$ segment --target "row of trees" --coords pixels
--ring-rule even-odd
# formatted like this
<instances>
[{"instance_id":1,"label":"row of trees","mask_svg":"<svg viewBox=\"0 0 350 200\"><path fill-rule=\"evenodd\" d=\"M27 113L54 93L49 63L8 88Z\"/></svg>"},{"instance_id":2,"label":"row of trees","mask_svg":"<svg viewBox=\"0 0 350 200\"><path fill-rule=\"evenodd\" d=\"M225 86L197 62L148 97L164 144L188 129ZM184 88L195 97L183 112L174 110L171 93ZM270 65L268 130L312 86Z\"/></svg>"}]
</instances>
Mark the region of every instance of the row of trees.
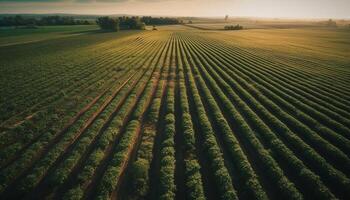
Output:
<instances>
[{"instance_id":1,"label":"row of trees","mask_svg":"<svg viewBox=\"0 0 350 200\"><path fill-rule=\"evenodd\" d=\"M146 25L159 25L174 24L178 24L182 23L182 21L175 18L165 18L159 17L161 18L145 17L139 17L135 16L131 17L122 16L124 17L113 18L105 16L106 17L99 17L96 21L96 22L100 27L101 29L108 30L115 30L113 31L132 29L144 30Z\"/></svg>"},{"instance_id":2,"label":"row of trees","mask_svg":"<svg viewBox=\"0 0 350 200\"><path fill-rule=\"evenodd\" d=\"M139 17L123 17L115 18L105 17L101 17L97 19L96 22L100 27L102 29L106 30L110 30L119 31L120 29L124 30L129 29L135 29L144 30L145 28L145 23L142 22Z\"/></svg>"},{"instance_id":3,"label":"row of trees","mask_svg":"<svg viewBox=\"0 0 350 200\"><path fill-rule=\"evenodd\" d=\"M175 24L179 24L183 23L183 21L176 18L172 18L164 17L155 18L150 16L143 16L145 17L141 17L141 21L148 25L164 25Z\"/></svg>"},{"instance_id":4,"label":"row of trees","mask_svg":"<svg viewBox=\"0 0 350 200\"><path fill-rule=\"evenodd\" d=\"M15 15L17 16L13 16L5 17L0 19L0 26L33 26L38 25L36 26L51 25L87 25L92 24L88 21L86 20L78 20L71 17L51 16L47 16L39 18L26 18L19 15Z\"/></svg>"},{"instance_id":5,"label":"row of trees","mask_svg":"<svg viewBox=\"0 0 350 200\"><path fill-rule=\"evenodd\" d=\"M141 29L139 30L145 29L145 25L156 25L175 24L179 24L183 22L178 19L174 18L170 18L164 17L154 18L149 16L139 17L135 16L131 17L122 16L124 17L113 18L109 17L101 17L97 18L96 22L102 29L109 30L115 30L117 31L121 29ZM20 15L15 15L17 16L12 16L0 18L0 26L16 26L14 27L23 26L33 26L56 25L88 25L92 23L87 20L78 20L68 16L67 17L63 16L45 16L40 18L28 17L24 17Z\"/></svg>"},{"instance_id":6,"label":"row of trees","mask_svg":"<svg viewBox=\"0 0 350 200\"><path fill-rule=\"evenodd\" d=\"M242 30L243 28L243 26L240 26L238 23L237 25L233 26L235 25L227 25L223 28L226 30Z\"/></svg>"}]
</instances>

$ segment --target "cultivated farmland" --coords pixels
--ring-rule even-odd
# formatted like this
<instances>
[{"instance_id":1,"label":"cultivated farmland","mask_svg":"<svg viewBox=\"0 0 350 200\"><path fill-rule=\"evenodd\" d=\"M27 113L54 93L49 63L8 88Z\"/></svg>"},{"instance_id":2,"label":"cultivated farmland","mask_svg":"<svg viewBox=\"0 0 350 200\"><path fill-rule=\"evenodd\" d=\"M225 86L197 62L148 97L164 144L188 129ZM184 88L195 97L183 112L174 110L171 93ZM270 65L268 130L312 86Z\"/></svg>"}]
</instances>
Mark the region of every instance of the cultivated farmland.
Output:
<instances>
[{"instance_id":1,"label":"cultivated farmland","mask_svg":"<svg viewBox=\"0 0 350 200\"><path fill-rule=\"evenodd\" d=\"M319 28L265 29L234 31L215 31L177 25L159 27L157 31L122 31L117 33L99 32L83 26L72 32L59 34L53 31L50 37L43 38L41 34L19 34L20 40L16 40L16 36L0 35L0 199L350 199L350 31L344 28L334 29Z\"/></svg>"}]
</instances>

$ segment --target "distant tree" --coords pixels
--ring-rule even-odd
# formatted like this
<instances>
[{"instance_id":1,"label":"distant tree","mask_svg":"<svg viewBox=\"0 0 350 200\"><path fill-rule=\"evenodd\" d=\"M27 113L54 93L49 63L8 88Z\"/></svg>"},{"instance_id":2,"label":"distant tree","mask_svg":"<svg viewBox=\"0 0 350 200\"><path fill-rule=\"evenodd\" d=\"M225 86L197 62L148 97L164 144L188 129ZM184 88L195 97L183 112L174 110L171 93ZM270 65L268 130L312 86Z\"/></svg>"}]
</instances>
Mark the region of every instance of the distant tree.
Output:
<instances>
[{"instance_id":1,"label":"distant tree","mask_svg":"<svg viewBox=\"0 0 350 200\"><path fill-rule=\"evenodd\" d=\"M39 18L33 18L23 17L20 15L15 15L17 16L13 16L5 17L0 19L0 26L13 26L17 27L22 26L30 27L39 26L63 25L80 25L82 24L87 25L92 24L86 20L76 20L72 17L51 16L46 16Z\"/></svg>"},{"instance_id":2,"label":"distant tree","mask_svg":"<svg viewBox=\"0 0 350 200\"><path fill-rule=\"evenodd\" d=\"M96 21L96 22L100 27L101 29L106 30L119 31L119 19L115 19L108 17L99 17Z\"/></svg>"},{"instance_id":3,"label":"distant tree","mask_svg":"<svg viewBox=\"0 0 350 200\"><path fill-rule=\"evenodd\" d=\"M147 25L156 25L175 24L179 24L183 21L176 18L160 17L156 18L149 16L141 17L135 16L131 17L123 16L115 19L108 17L101 17L96 20L96 24L100 25L101 29L111 30L128 29L133 29L144 30ZM12 16L0 18L0 26L24 26L33 25L37 26L58 25L87 25L91 24L88 20L77 20L72 17L68 16L46 16L39 18L26 18L20 15L15 15L17 16Z\"/></svg>"},{"instance_id":4,"label":"distant tree","mask_svg":"<svg viewBox=\"0 0 350 200\"><path fill-rule=\"evenodd\" d=\"M235 25L228 25L223 28L226 30L242 30L243 28L243 26L240 26L238 23L237 25L233 26Z\"/></svg>"},{"instance_id":5,"label":"distant tree","mask_svg":"<svg viewBox=\"0 0 350 200\"><path fill-rule=\"evenodd\" d=\"M14 18L14 24L16 28L19 26L26 24L25 23L25 21L22 16L18 15L17 14Z\"/></svg>"},{"instance_id":6,"label":"distant tree","mask_svg":"<svg viewBox=\"0 0 350 200\"><path fill-rule=\"evenodd\" d=\"M87 20L74 20L74 24L77 25L90 25L91 23Z\"/></svg>"},{"instance_id":7,"label":"distant tree","mask_svg":"<svg viewBox=\"0 0 350 200\"><path fill-rule=\"evenodd\" d=\"M68 17L52 16L48 16L46 17L42 17L39 21L38 23L41 25L75 25L76 23L73 17Z\"/></svg>"},{"instance_id":8,"label":"distant tree","mask_svg":"<svg viewBox=\"0 0 350 200\"><path fill-rule=\"evenodd\" d=\"M136 27L136 29L143 30L147 29L146 28L146 24L143 22L139 23Z\"/></svg>"},{"instance_id":9,"label":"distant tree","mask_svg":"<svg viewBox=\"0 0 350 200\"><path fill-rule=\"evenodd\" d=\"M146 25L138 16L134 17L127 17L123 16L118 18L119 20L120 29L131 29L144 30Z\"/></svg>"},{"instance_id":10,"label":"distant tree","mask_svg":"<svg viewBox=\"0 0 350 200\"><path fill-rule=\"evenodd\" d=\"M145 16L141 18L141 21L145 23L147 25L165 25L174 24L178 24L182 23L182 20L176 19L178 18L161 17L157 18L149 16Z\"/></svg>"},{"instance_id":11,"label":"distant tree","mask_svg":"<svg viewBox=\"0 0 350 200\"><path fill-rule=\"evenodd\" d=\"M142 22L140 18L136 16L137 17L132 17L122 16L124 17L119 17L116 19L115 19L108 17L102 17L98 18L96 22L101 28L101 29L108 30L116 30L114 31L123 30L135 29L138 30L144 30L146 26L147 25L143 22Z\"/></svg>"},{"instance_id":12,"label":"distant tree","mask_svg":"<svg viewBox=\"0 0 350 200\"><path fill-rule=\"evenodd\" d=\"M330 18L327 22L327 26L332 27L337 27L337 25L336 21L334 21L331 19Z\"/></svg>"},{"instance_id":13,"label":"distant tree","mask_svg":"<svg viewBox=\"0 0 350 200\"><path fill-rule=\"evenodd\" d=\"M227 21L229 17L227 14L225 17L225 21Z\"/></svg>"},{"instance_id":14,"label":"distant tree","mask_svg":"<svg viewBox=\"0 0 350 200\"><path fill-rule=\"evenodd\" d=\"M188 20L190 21L187 23L192 24L193 23L192 20Z\"/></svg>"}]
</instances>

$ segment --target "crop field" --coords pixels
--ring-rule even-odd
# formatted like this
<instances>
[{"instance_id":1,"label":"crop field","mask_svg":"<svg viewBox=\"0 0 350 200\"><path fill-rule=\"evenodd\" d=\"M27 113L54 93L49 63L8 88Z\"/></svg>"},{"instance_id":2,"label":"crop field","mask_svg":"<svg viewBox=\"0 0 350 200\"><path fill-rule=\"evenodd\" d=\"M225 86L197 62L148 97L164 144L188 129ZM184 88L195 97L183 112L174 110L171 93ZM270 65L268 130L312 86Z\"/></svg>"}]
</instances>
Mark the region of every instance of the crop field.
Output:
<instances>
[{"instance_id":1,"label":"crop field","mask_svg":"<svg viewBox=\"0 0 350 200\"><path fill-rule=\"evenodd\" d=\"M224 30L224 27L228 25L234 25L238 24L244 27L244 29L296 29L296 28L300 29L321 28L327 28L326 25L316 21L310 20L309 21L303 20L290 20L286 19L282 20L282 19L269 20L249 18L240 18L224 20L224 19L199 18L195 18L191 20L193 24L186 24L187 26L199 29L206 30ZM348 25L344 22L338 21L339 27L345 27Z\"/></svg>"},{"instance_id":2,"label":"crop field","mask_svg":"<svg viewBox=\"0 0 350 200\"><path fill-rule=\"evenodd\" d=\"M178 25L159 27L157 31L141 31L99 32L85 28L67 33L70 37L48 37L43 39L41 33L18 33L19 41L6 44L7 38L16 41L16 35L0 35L0 56L0 199L226 199L350 199L350 30L343 29L307 28L281 29L255 29L239 31L222 31L204 30Z\"/></svg>"},{"instance_id":3,"label":"crop field","mask_svg":"<svg viewBox=\"0 0 350 200\"><path fill-rule=\"evenodd\" d=\"M20 44L40 41L48 39L51 39L63 37L68 37L74 35L91 32L92 31L96 31L97 26L87 25L72 26L66 25L68 26L43 26L39 28L33 29L24 29L6 28L0 28L0 46L7 46L16 44Z\"/></svg>"}]
</instances>

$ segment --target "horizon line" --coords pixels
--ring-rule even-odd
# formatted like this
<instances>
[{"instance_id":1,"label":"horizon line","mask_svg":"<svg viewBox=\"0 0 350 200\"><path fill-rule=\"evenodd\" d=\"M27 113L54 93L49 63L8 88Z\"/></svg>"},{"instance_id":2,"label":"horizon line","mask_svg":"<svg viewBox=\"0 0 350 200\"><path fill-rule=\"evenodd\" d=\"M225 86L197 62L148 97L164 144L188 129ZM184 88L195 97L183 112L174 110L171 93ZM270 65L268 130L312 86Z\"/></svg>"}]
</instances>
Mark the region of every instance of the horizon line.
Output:
<instances>
[{"instance_id":1,"label":"horizon line","mask_svg":"<svg viewBox=\"0 0 350 200\"><path fill-rule=\"evenodd\" d=\"M0 11L0 15L77 15L98 16L111 16L115 15L128 16L148 16L169 17L173 17L182 18L180 17L187 18L212 18L216 19L218 18L222 18L226 15L220 16L213 15L205 16L195 16L175 15L165 15L149 14L145 15L141 14L128 14L124 13L122 14L118 13L110 14L94 14L74 13L55 12L49 13L28 12L24 12L18 13L19 12L9 13L1 13ZM249 16L243 16L245 15L239 16L230 16L229 14L229 18L245 18L270 19L279 20L277 19L288 20L323 20L327 19L344 20L350 20L350 17L345 18L323 17L303 17L305 18L299 17L269 17Z\"/></svg>"}]
</instances>

